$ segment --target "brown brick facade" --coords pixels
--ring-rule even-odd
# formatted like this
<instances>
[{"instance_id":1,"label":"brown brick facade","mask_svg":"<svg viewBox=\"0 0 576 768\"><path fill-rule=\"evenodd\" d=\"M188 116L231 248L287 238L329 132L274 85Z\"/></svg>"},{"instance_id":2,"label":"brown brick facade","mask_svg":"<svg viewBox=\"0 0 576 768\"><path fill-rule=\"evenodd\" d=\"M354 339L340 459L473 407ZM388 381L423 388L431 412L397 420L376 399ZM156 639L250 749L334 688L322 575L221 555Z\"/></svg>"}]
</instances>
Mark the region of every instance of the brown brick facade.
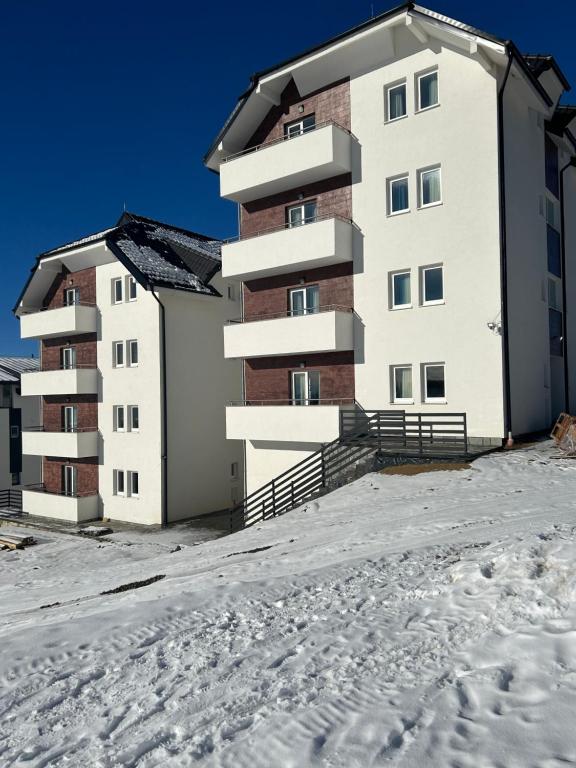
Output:
<instances>
[{"instance_id":1,"label":"brown brick facade","mask_svg":"<svg viewBox=\"0 0 576 768\"><path fill-rule=\"evenodd\" d=\"M353 308L353 270L351 262L332 266L309 270L305 272L282 275L251 281L244 284L244 313L245 319L252 319L264 315L285 313L289 310L289 291L293 288L304 287L308 285L319 285L320 306L338 305L349 308Z\"/></svg>"},{"instance_id":2,"label":"brown brick facade","mask_svg":"<svg viewBox=\"0 0 576 768\"><path fill-rule=\"evenodd\" d=\"M43 426L46 431L60 431L62 427L63 421L62 409L68 405L73 405L77 407L78 428L84 430L92 428L97 429L98 421L98 407L96 395L71 395L69 396L45 396L43 399Z\"/></svg>"},{"instance_id":3,"label":"brown brick facade","mask_svg":"<svg viewBox=\"0 0 576 768\"><path fill-rule=\"evenodd\" d=\"M68 288L79 288L79 302L89 304L96 304L96 274L95 267L91 267L72 273L63 267L62 272L56 277L41 306L51 309L64 306L65 304L65 290Z\"/></svg>"},{"instance_id":4,"label":"brown brick facade","mask_svg":"<svg viewBox=\"0 0 576 768\"><path fill-rule=\"evenodd\" d=\"M271 400L278 400L280 404L289 404L291 395L291 372L297 370L320 371L320 396L321 400L338 399L354 399L354 352L339 352L334 353L250 359L245 361L246 401Z\"/></svg>"},{"instance_id":5,"label":"brown brick facade","mask_svg":"<svg viewBox=\"0 0 576 768\"><path fill-rule=\"evenodd\" d=\"M47 492L57 494L63 492L62 469L63 465L71 465L77 467L77 482L79 495L92 495L98 493L98 458L74 459L66 462L62 458L44 457L43 462L43 480L45 488Z\"/></svg>"},{"instance_id":6,"label":"brown brick facade","mask_svg":"<svg viewBox=\"0 0 576 768\"><path fill-rule=\"evenodd\" d=\"M97 367L97 357L96 334L82 334L43 340L41 346L41 366L42 370L58 370L61 366L61 349L70 345L76 349L76 362L79 367Z\"/></svg>"}]
</instances>

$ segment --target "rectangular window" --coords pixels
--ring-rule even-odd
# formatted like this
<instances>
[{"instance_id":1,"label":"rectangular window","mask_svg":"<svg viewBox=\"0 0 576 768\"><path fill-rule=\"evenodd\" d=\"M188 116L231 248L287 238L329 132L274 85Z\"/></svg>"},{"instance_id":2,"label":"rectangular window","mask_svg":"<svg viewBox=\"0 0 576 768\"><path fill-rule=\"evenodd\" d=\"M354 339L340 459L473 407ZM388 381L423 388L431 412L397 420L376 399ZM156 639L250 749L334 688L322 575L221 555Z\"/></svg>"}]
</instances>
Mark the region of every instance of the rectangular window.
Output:
<instances>
[{"instance_id":1,"label":"rectangular window","mask_svg":"<svg viewBox=\"0 0 576 768\"><path fill-rule=\"evenodd\" d=\"M127 340L128 356L128 364L130 367L134 367L138 366L139 358L138 348L138 344L137 340Z\"/></svg>"},{"instance_id":2,"label":"rectangular window","mask_svg":"<svg viewBox=\"0 0 576 768\"><path fill-rule=\"evenodd\" d=\"M320 401L320 373L311 371L294 371L292 374L292 405L318 405Z\"/></svg>"},{"instance_id":3,"label":"rectangular window","mask_svg":"<svg viewBox=\"0 0 576 768\"><path fill-rule=\"evenodd\" d=\"M563 318L562 313L549 307L549 327L550 349L550 354L556 356L563 356Z\"/></svg>"},{"instance_id":4,"label":"rectangular window","mask_svg":"<svg viewBox=\"0 0 576 768\"><path fill-rule=\"evenodd\" d=\"M424 364L424 399L426 403L445 402L446 395L445 384L445 368L444 364Z\"/></svg>"},{"instance_id":5,"label":"rectangular window","mask_svg":"<svg viewBox=\"0 0 576 768\"><path fill-rule=\"evenodd\" d=\"M546 220L548 225L552 227L559 232L560 229L560 219L559 206L558 202L554 201L551 197L547 196L546 199Z\"/></svg>"},{"instance_id":6,"label":"rectangular window","mask_svg":"<svg viewBox=\"0 0 576 768\"><path fill-rule=\"evenodd\" d=\"M441 179L441 172L439 167L430 169L419 171L419 182L420 208L436 205L442 202Z\"/></svg>"},{"instance_id":7,"label":"rectangular window","mask_svg":"<svg viewBox=\"0 0 576 768\"><path fill-rule=\"evenodd\" d=\"M556 276L561 277L561 238L559 232L551 226L547 224L547 251L548 271Z\"/></svg>"},{"instance_id":8,"label":"rectangular window","mask_svg":"<svg viewBox=\"0 0 576 768\"><path fill-rule=\"evenodd\" d=\"M76 305L80 303L80 290L76 287L71 288L67 288L64 293L64 302L65 306L71 306Z\"/></svg>"},{"instance_id":9,"label":"rectangular window","mask_svg":"<svg viewBox=\"0 0 576 768\"><path fill-rule=\"evenodd\" d=\"M72 369L76 368L76 349L73 347L65 347L61 349L61 365L62 369Z\"/></svg>"},{"instance_id":10,"label":"rectangular window","mask_svg":"<svg viewBox=\"0 0 576 768\"><path fill-rule=\"evenodd\" d=\"M233 462L230 467L230 476L232 480L234 480L238 479L238 462Z\"/></svg>"},{"instance_id":11,"label":"rectangular window","mask_svg":"<svg viewBox=\"0 0 576 768\"><path fill-rule=\"evenodd\" d=\"M117 342L113 342L113 364L115 368L124 367L124 344L121 340Z\"/></svg>"},{"instance_id":12,"label":"rectangular window","mask_svg":"<svg viewBox=\"0 0 576 768\"><path fill-rule=\"evenodd\" d=\"M126 492L125 483L125 474L124 470L113 470L113 489L114 495L124 496Z\"/></svg>"},{"instance_id":13,"label":"rectangular window","mask_svg":"<svg viewBox=\"0 0 576 768\"><path fill-rule=\"evenodd\" d=\"M393 395L392 399L394 403L413 403L412 376L412 366L394 366L392 369L392 375Z\"/></svg>"},{"instance_id":14,"label":"rectangular window","mask_svg":"<svg viewBox=\"0 0 576 768\"><path fill-rule=\"evenodd\" d=\"M545 168L546 188L557 198L559 198L559 156L558 147L548 134L545 136Z\"/></svg>"},{"instance_id":15,"label":"rectangular window","mask_svg":"<svg viewBox=\"0 0 576 768\"><path fill-rule=\"evenodd\" d=\"M126 424L125 423L125 407L122 405L118 405L113 407L113 430L119 432L124 432Z\"/></svg>"},{"instance_id":16,"label":"rectangular window","mask_svg":"<svg viewBox=\"0 0 576 768\"><path fill-rule=\"evenodd\" d=\"M408 175L388 180L388 214L392 215L409 211Z\"/></svg>"},{"instance_id":17,"label":"rectangular window","mask_svg":"<svg viewBox=\"0 0 576 768\"><path fill-rule=\"evenodd\" d=\"M13 439L18 439L20 435L20 427L17 425L11 425L10 428L10 438Z\"/></svg>"},{"instance_id":18,"label":"rectangular window","mask_svg":"<svg viewBox=\"0 0 576 768\"><path fill-rule=\"evenodd\" d=\"M405 272L391 273L391 289L392 297L391 308L396 309L407 308L411 307L411 276L409 271Z\"/></svg>"},{"instance_id":19,"label":"rectangular window","mask_svg":"<svg viewBox=\"0 0 576 768\"><path fill-rule=\"evenodd\" d=\"M112 280L112 300L114 304L122 303L123 299L123 283L122 278L117 278Z\"/></svg>"},{"instance_id":20,"label":"rectangular window","mask_svg":"<svg viewBox=\"0 0 576 768\"><path fill-rule=\"evenodd\" d=\"M551 308L556 310L561 311L562 308L561 303L561 286L560 282L554 279L548 278L548 303Z\"/></svg>"},{"instance_id":21,"label":"rectangular window","mask_svg":"<svg viewBox=\"0 0 576 768\"><path fill-rule=\"evenodd\" d=\"M315 114L312 114L295 121L284 125L284 138L293 138L309 131L314 130L316 124L315 121Z\"/></svg>"},{"instance_id":22,"label":"rectangular window","mask_svg":"<svg viewBox=\"0 0 576 768\"><path fill-rule=\"evenodd\" d=\"M129 425L130 431L135 432L139 432L139 406L131 405L129 408Z\"/></svg>"},{"instance_id":23,"label":"rectangular window","mask_svg":"<svg viewBox=\"0 0 576 768\"><path fill-rule=\"evenodd\" d=\"M78 428L77 415L77 406L64 406L62 409L62 430L65 432L76 432Z\"/></svg>"},{"instance_id":24,"label":"rectangular window","mask_svg":"<svg viewBox=\"0 0 576 768\"><path fill-rule=\"evenodd\" d=\"M431 108L439 103L438 76L438 71L422 74L417 77L417 86L418 102L417 107L418 111L422 111Z\"/></svg>"},{"instance_id":25,"label":"rectangular window","mask_svg":"<svg viewBox=\"0 0 576 768\"><path fill-rule=\"evenodd\" d=\"M139 473L135 471L128 472L129 490L129 495L133 497L139 497Z\"/></svg>"},{"instance_id":26,"label":"rectangular window","mask_svg":"<svg viewBox=\"0 0 576 768\"><path fill-rule=\"evenodd\" d=\"M443 270L443 266L422 267L422 301L423 305L431 305L444 303Z\"/></svg>"},{"instance_id":27,"label":"rectangular window","mask_svg":"<svg viewBox=\"0 0 576 768\"><path fill-rule=\"evenodd\" d=\"M66 496L77 496L77 468L70 465L64 465L62 468L62 493Z\"/></svg>"},{"instance_id":28,"label":"rectangular window","mask_svg":"<svg viewBox=\"0 0 576 768\"><path fill-rule=\"evenodd\" d=\"M130 275L127 279L127 291L128 301L135 301L137 298L137 283L134 277Z\"/></svg>"},{"instance_id":29,"label":"rectangular window","mask_svg":"<svg viewBox=\"0 0 576 768\"><path fill-rule=\"evenodd\" d=\"M291 206L286 209L286 222L289 228L315 222L317 215L317 204L316 200L311 200L295 206Z\"/></svg>"},{"instance_id":30,"label":"rectangular window","mask_svg":"<svg viewBox=\"0 0 576 768\"><path fill-rule=\"evenodd\" d=\"M402 83L387 88L386 93L386 117L389 122L396 120L407 115L406 83Z\"/></svg>"},{"instance_id":31,"label":"rectangular window","mask_svg":"<svg viewBox=\"0 0 576 768\"><path fill-rule=\"evenodd\" d=\"M231 285L227 285L227 295L229 300L234 301L235 299L235 286Z\"/></svg>"},{"instance_id":32,"label":"rectangular window","mask_svg":"<svg viewBox=\"0 0 576 768\"><path fill-rule=\"evenodd\" d=\"M290 306L290 312L291 316L296 316L317 313L320 307L319 300L319 286L309 286L302 288L289 290Z\"/></svg>"}]
</instances>

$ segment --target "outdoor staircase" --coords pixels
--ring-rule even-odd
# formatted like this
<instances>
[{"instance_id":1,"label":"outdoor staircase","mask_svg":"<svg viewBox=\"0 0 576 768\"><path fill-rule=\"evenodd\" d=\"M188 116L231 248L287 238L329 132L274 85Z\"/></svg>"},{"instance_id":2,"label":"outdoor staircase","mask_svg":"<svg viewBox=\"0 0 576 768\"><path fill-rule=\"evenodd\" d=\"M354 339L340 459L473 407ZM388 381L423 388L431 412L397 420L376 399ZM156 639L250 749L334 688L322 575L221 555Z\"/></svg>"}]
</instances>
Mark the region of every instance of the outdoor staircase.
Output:
<instances>
[{"instance_id":1,"label":"outdoor staircase","mask_svg":"<svg viewBox=\"0 0 576 768\"><path fill-rule=\"evenodd\" d=\"M234 532L285 513L306 501L324 494L370 471L375 467L376 459L384 454L402 456L409 460L467 458L468 452L466 414L409 414L402 411L367 411L356 409L341 412L340 436L251 494L230 510L230 529Z\"/></svg>"},{"instance_id":2,"label":"outdoor staircase","mask_svg":"<svg viewBox=\"0 0 576 768\"><path fill-rule=\"evenodd\" d=\"M12 512L22 512L22 489L9 488L7 489L0 489L0 510L4 510Z\"/></svg>"}]
</instances>

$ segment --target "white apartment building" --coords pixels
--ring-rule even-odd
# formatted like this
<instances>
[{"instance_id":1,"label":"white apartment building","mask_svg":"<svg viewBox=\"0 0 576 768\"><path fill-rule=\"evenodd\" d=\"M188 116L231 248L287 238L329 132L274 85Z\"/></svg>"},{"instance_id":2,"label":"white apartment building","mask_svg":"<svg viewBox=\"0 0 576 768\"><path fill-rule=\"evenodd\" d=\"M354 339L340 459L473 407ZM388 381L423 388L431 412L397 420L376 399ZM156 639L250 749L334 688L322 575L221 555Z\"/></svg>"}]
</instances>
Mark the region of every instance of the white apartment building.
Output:
<instances>
[{"instance_id":1,"label":"white apartment building","mask_svg":"<svg viewBox=\"0 0 576 768\"><path fill-rule=\"evenodd\" d=\"M227 409L227 437L246 441L247 491L253 491L339 435L340 410L355 406L429 414L466 413L470 440L486 445L548 428L560 411L576 408L576 317L566 300L576 285L576 108L558 103L569 86L552 55L523 55L514 44L409 2L294 58L256 74L204 159L207 166L220 174L221 196L239 205L239 239L222 247L223 278L243 280L243 313L240 321L225 327L225 358L244 360L244 398Z\"/></svg>"},{"instance_id":2,"label":"white apartment building","mask_svg":"<svg viewBox=\"0 0 576 768\"><path fill-rule=\"evenodd\" d=\"M225 440L225 402L239 396L241 382L240 363L223 359L222 324L239 313L239 288L221 277L220 241L126 212L116 226L40 255L15 308L21 324L21 337L40 340L41 370L22 374L22 395L42 397L41 427L23 431L23 454L42 457L42 488L24 489L22 507L29 514L76 521L104 518L143 524L162 524L231 507L243 494L242 442Z\"/></svg>"},{"instance_id":3,"label":"white apartment building","mask_svg":"<svg viewBox=\"0 0 576 768\"><path fill-rule=\"evenodd\" d=\"M21 396L21 377L23 373L38 370L39 362L37 358L23 357L0 357L0 492L25 484L32 484L40 482L41 474L41 462L38 457L22 455L22 430L38 425L40 421L40 397L25 398Z\"/></svg>"}]
</instances>

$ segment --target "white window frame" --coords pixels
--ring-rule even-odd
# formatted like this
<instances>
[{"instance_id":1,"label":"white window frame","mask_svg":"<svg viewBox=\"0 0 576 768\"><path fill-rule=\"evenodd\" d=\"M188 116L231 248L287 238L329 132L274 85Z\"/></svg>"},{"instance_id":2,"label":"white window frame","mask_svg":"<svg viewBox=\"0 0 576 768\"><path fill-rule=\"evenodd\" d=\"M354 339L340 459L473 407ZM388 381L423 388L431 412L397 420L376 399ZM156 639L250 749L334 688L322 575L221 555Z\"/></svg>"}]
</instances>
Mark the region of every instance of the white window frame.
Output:
<instances>
[{"instance_id":1,"label":"white window frame","mask_svg":"<svg viewBox=\"0 0 576 768\"><path fill-rule=\"evenodd\" d=\"M445 293L444 270L444 264L433 264L421 267L420 271L421 277L421 302L422 306L432 306L445 304ZM425 276L426 272L440 269L442 273L442 299L434 300L426 300L426 293Z\"/></svg>"},{"instance_id":2,"label":"white window frame","mask_svg":"<svg viewBox=\"0 0 576 768\"><path fill-rule=\"evenodd\" d=\"M237 480L239 475L239 467L238 462L232 462L230 466L230 478L233 480Z\"/></svg>"},{"instance_id":3,"label":"white window frame","mask_svg":"<svg viewBox=\"0 0 576 768\"><path fill-rule=\"evenodd\" d=\"M130 432L139 433L139 405L128 405L128 427ZM138 426L134 428L134 411L138 412Z\"/></svg>"},{"instance_id":4,"label":"white window frame","mask_svg":"<svg viewBox=\"0 0 576 768\"><path fill-rule=\"evenodd\" d=\"M113 368L125 368L125 356L124 341L113 341ZM118 350L121 349L122 361L118 363Z\"/></svg>"},{"instance_id":5,"label":"white window frame","mask_svg":"<svg viewBox=\"0 0 576 768\"><path fill-rule=\"evenodd\" d=\"M137 300L137 282L135 278L130 274L126 279L126 296L128 302L133 302ZM134 296L132 296L132 288L134 288Z\"/></svg>"},{"instance_id":6,"label":"white window frame","mask_svg":"<svg viewBox=\"0 0 576 768\"><path fill-rule=\"evenodd\" d=\"M395 404L414 404L414 385L413 366L410 364L400 364L391 366L391 381L392 393L391 402ZM396 398L396 371L409 369L411 373L411 382L412 396L408 398Z\"/></svg>"},{"instance_id":7,"label":"white window frame","mask_svg":"<svg viewBox=\"0 0 576 768\"><path fill-rule=\"evenodd\" d=\"M321 401L321 385L320 372L313 370L310 371L306 370L295 370L291 372L291 386L290 399L292 405L299 405L310 406L311 404L316 405L316 403L311 403L312 398L309 397L310 389L310 375L318 375L318 405ZM302 403L296 403L294 381L296 375L304 375L306 383L305 389L306 391L306 397Z\"/></svg>"},{"instance_id":8,"label":"white window frame","mask_svg":"<svg viewBox=\"0 0 576 768\"><path fill-rule=\"evenodd\" d=\"M64 432L69 433L78 432L78 409L76 405L65 405L63 408L62 422L63 420L62 428ZM68 414L72 414L70 418Z\"/></svg>"},{"instance_id":9,"label":"white window frame","mask_svg":"<svg viewBox=\"0 0 576 768\"><path fill-rule=\"evenodd\" d=\"M126 416L126 407L123 405L113 405L113 431L118 432L123 432L127 431ZM122 420L123 424L120 427L120 420L119 415L122 414Z\"/></svg>"},{"instance_id":10,"label":"white window frame","mask_svg":"<svg viewBox=\"0 0 576 768\"><path fill-rule=\"evenodd\" d=\"M67 496L76 497L78 492L77 467L66 463L63 467L63 495Z\"/></svg>"},{"instance_id":11,"label":"white window frame","mask_svg":"<svg viewBox=\"0 0 576 768\"><path fill-rule=\"evenodd\" d=\"M62 347L61 356L61 366L62 370L72 370L76 369L77 365L76 361L77 359L76 351L75 347L71 346ZM70 361L66 360L69 356Z\"/></svg>"},{"instance_id":12,"label":"white window frame","mask_svg":"<svg viewBox=\"0 0 576 768\"><path fill-rule=\"evenodd\" d=\"M139 498L139 471L128 471L127 474L128 485L127 490L127 495L133 498ZM137 490L134 492L134 478L136 477Z\"/></svg>"},{"instance_id":13,"label":"white window frame","mask_svg":"<svg viewBox=\"0 0 576 768\"><path fill-rule=\"evenodd\" d=\"M131 339L126 341L127 355L127 366L132 368L134 367L138 367L139 363L139 347L137 339ZM133 345L135 345L136 351L136 362L133 361Z\"/></svg>"},{"instance_id":14,"label":"white window frame","mask_svg":"<svg viewBox=\"0 0 576 768\"><path fill-rule=\"evenodd\" d=\"M413 307L412 300L412 277L410 269L406 269L402 270L397 270L390 273L390 310L396 310L407 309ZM410 295L410 302L406 304L395 304L395 278L402 275L408 275L409 279Z\"/></svg>"},{"instance_id":15,"label":"white window frame","mask_svg":"<svg viewBox=\"0 0 576 768\"><path fill-rule=\"evenodd\" d=\"M311 114L305 115L298 119L284 124L283 133L285 139L291 139L306 134L316 129L316 117L315 113L309 113ZM305 129L304 126L304 121L310 118L314 118L314 124ZM293 131L296 127L297 130Z\"/></svg>"},{"instance_id":16,"label":"white window frame","mask_svg":"<svg viewBox=\"0 0 576 768\"><path fill-rule=\"evenodd\" d=\"M396 122L407 117L408 117L408 104L407 81L404 79L390 84L385 87L385 122L389 123ZM404 88L405 98L405 113L397 117L391 117L391 109L390 98L391 92L402 87Z\"/></svg>"},{"instance_id":17,"label":"white window frame","mask_svg":"<svg viewBox=\"0 0 576 768\"><path fill-rule=\"evenodd\" d=\"M65 299L65 306L77 306L80 302L80 289L77 287L67 287L64 293ZM71 296L74 298L71 302L69 298Z\"/></svg>"},{"instance_id":18,"label":"white window frame","mask_svg":"<svg viewBox=\"0 0 576 768\"><path fill-rule=\"evenodd\" d=\"M407 173L393 177L387 179L387 215L391 217L411 212L410 211L410 197L409 178L409 174ZM407 184L408 190L408 207L394 211L392 210L393 198L392 191L393 185L404 180Z\"/></svg>"},{"instance_id":19,"label":"white window frame","mask_svg":"<svg viewBox=\"0 0 576 768\"><path fill-rule=\"evenodd\" d=\"M120 276L120 278L112 278L112 303L116 305L123 303L124 299L124 289L123 280ZM117 297L117 288L118 284L120 287L120 298Z\"/></svg>"},{"instance_id":20,"label":"white window frame","mask_svg":"<svg viewBox=\"0 0 576 768\"><path fill-rule=\"evenodd\" d=\"M426 112L439 106L440 104L440 84L439 71L437 67L417 73L415 74L416 84L415 90L416 92L416 112L421 113ZM426 77L431 76L429 75L436 74L437 80L437 102L426 107L421 107L421 80Z\"/></svg>"},{"instance_id":21,"label":"white window frame","mask_svg":"<svg viewBox=\"0 0 576 768\"><path fill-rule=\"evenodd\" d=\"M124 497L126 496L126 474L124 470L119 469L115 469L113 472L113 495ZM122 485L123 487L121 491L120 486L119 480L121 476L122 480Z\"/></svg>"},{"instance_id":22,"label":"white window frame","mask_svg":"<svg viewBox=\"0 0 576 768\"><path fill-rule=\"evenodd\" d=\"M235 286L233 285L228 284L227 287L227 294L228 300L232 301L236 301Z\"/></svg>"},{"instance_id":23,"label":"white window frame","mask_svg":"<svg viewBox=\"0 0 576 768\"><path fill-rule=\"evenodd\" d=\"M431 166L421 169L419 169L417 173L418 177L418 188L419 194L418 205L419 209L425 209L441 205L443 204L443 183L441 166L439 165ZM423 185L424 175L438 171L440 183L440 199L436 201L424 204Z\"/></svg>"},{"instance_id":24,"label":"white window frame","mask_svg":"<svg viewBox=\"0 0 576 768\"><path fill-rule=\"evenodd\" d=\"M286 207L286 213L287 227L291 229L308 224L317 222L318 217L318 202L316 198L313 198L294 205L290 205ZM300 223L292 223L291 216L291 212L297 210L301 210L301 219ZM312 204L314 205L314 215L306 219L306 206Z\"/></svg>"},{"instance_id":25,"label":"white window frame","mask_svg":"<svg viewBox=\"0 0 576 768\"><path fill-rule=\"evenodd\" d=\"M426 403L446 404L447 402L446 394L447 390L446 383L446 367L445 363L439 362L437 363L427 363L423 364L422 369L423 402ZM428 397L427 390L427 370L434 367L442 367L444 372L444 397L439 398L433 397Z\"/></svg>"},{"instance_id":26,"label":"white window frame","mask_svg":"<svg viewBox=\"0 0 576 768\"><path fill-rule=\"evenodd\" d=\"M290 316L295 317L312 314L317 314L320 310L320 303L317 305L308 306L307 301L309 289L316 289L318 300L320 296L319 284L311 284L313 285L303 286L298 288L290 289L289 292ZM301 312L298 312L294 307L294 297L298 294L303 294L303 307Z\"/></svg>"}]
</instances>

